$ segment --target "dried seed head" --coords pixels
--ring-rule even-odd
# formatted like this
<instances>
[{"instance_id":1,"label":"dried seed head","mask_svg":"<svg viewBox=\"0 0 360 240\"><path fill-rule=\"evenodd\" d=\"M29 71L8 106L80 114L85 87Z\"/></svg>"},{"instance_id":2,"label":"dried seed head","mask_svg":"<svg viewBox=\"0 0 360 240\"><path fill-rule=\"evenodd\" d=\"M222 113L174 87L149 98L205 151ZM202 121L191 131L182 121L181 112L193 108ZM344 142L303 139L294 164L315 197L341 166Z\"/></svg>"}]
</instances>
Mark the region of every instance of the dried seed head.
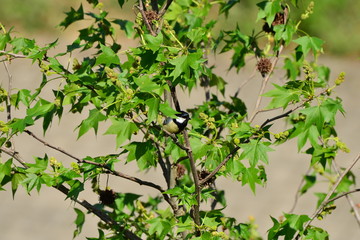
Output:
<instances>
[{"instance_id":1,"label":"dried seed head","mask_svg":"<svg viewBox=\"0 0 360 240\"><path fill-rule=\"evenodd\" d=\"M264 77L270 72L272 65L271 61L267 58L263 58L265 57L261 58L260 59L257 64L257 69L262 75Z\"/></svg>"},{"instance_id":2,"label":"dried seed head","mask_svg":"<svg viewBox=\"0 0 360 240\"><path fill-rule=\"evenodd\" d=\"M280 12L276 13L274 21L272 22L272 26L281 25L279 24L284 24L285 22L285 17L284 13Z\"/></svg>"},{"instance_id":3,"label":"dried seed head","mask_svg":"<svg viewBox=\"0 0 360 240\"><path fill-rule=\"evenodd\" d=\"M101 203L105 205L109 205L113 204L116 198L116 193L111 189L107 189L104 191L100 190L99 196L100 194L100 199Z\"/></svg>"},{"instance_id":4,"label":"dried seed head","mask_svg":"<svg viewBox=\"0 0 360 240\"><path fill-rule=\"evenodd\" d=\"M183 177L185 173L186 169L184 165L180 164L176 164L176 178L179 179Z\"/></svg>"},{"instance_id":5,"label":"dried seed head","mask_svg":"<svg viewBox=\"0 0 360 240\"><path fill-rule=\"evenodd\" d=\"M150 11L146 11L145 14L146 18L149 22L150 23L155 20L155 21L159 19L159 18L158 14L154 11L152 10L148 10Z\"/></svg>"}]
</instances>

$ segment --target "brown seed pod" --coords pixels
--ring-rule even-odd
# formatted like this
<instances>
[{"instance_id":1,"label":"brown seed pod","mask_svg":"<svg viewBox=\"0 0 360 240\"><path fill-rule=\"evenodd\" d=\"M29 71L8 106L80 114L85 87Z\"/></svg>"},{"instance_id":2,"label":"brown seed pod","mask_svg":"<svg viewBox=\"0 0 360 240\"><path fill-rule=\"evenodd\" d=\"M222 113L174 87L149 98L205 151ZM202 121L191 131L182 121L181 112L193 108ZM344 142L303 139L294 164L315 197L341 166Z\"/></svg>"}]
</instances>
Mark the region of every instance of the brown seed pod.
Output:
<instances>
[{"instance_id":1,"label":"brown seed pod","mask_svg":"<svg viewBox=\"0 0 360 240\"><path fill-rule=\"evenodd\" d=\"M109 205L113 204L116 198L116 193L111 189L107 189L105 190L100 190L99 193L99 198L101 203L105 205Z\"/></svg>"},{"instance_id":2,"label":"brown seed pod","mask_svg":"<svg viewBox=\"0 0 360 240\"><path fill-rule=\"evenodd\" d=\"M261 74L264 77L270 72L272 65L271 61L267 58L262 57L262 59L261 57L257 64L257 69Z\"/></svg>"},{"instance_id":3,"label":"brown seed pod","mask_svg":"<svg viewBox=\"0 0 360 240\"><path fill-rule=\"evenodd\" d=\"M179 179L184 176L186 169L184 165L178 163L177 165L176 163L176 178Z\"/></svg>"},{"instance_id":4,"label":"brown seed pod","mask_svg":"<svg viewBox=\"0 0 360 240\"><path fill-rule=\"evenodd\" d=\"M155 11L151 10L147 10L149 11L145 11L145 14L146 18L149 22L150 23L155 20L155 21L159 19L159 16L158 15Z\"/></svg>"}]
</instances>

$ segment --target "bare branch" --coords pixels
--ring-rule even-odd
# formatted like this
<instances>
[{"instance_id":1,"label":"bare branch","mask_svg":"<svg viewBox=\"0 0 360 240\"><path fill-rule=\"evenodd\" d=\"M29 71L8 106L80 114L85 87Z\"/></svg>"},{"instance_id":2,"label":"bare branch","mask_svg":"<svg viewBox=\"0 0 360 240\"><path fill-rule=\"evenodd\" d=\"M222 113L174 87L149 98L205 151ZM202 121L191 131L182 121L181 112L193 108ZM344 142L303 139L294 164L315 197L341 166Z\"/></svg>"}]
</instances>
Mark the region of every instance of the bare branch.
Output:
<instances>
[{"instance_id":1,"label":"bare branch","mask_svg":"<svg viewBox=\"0 0 360 240\"><path fill-rule=\"evenodd\" d=\"M279 59L279 57L283 49L283 45L282 44L277 52L276 56L272 64L269 72L263 79L262 85L259 93L255 108L249 120L249 122L252 122L257 114L258 114L260 105L262 100L262 96L264 92L271 75L272 74Z\"/></svg>"},{"instance_id":2,"label":"bare branch","mask_svg":"<svg viewBox=\"0 0 360 240\"><path fill-rule=\"evenodd\" d=\"M313 214L310 219L304 226L304 230L306 230L315 218L320 214L323 209L330 201L329 202L331 196L336 190L338 186L343 179L346 175L354 166L358 161L360 158L360 154L358 154L356 158L353 161L348 168L346 168L338 178L337 180L330 191L328 193L320 205ZM299 230L293 239L298 239L300 236Z\"/></svg>"},{"instance_id":3,"label":"bare branch","mask_svg":"<svg viewBox=\"0 0 360 240\"><path fill-rule=\"evenodd\" d=\"M136 6L140 12L142 16L144 22L147 28L152 36L156 36L156 34L153 29L148 19L147 18L145 11L144 5L142 1L143 0L139 0L139 4L140 5Z\"/></svg>"},{"instance_id":4,"label":"bare branch","mask_svg":"<svg viewBox=\"0 0 360 240\"><path fill-rule=\"evenodd\" d=\"M24 55L11 53L3 50L0 50L0 56L3 55L9 56L13 58L26 58L28 57Z\"/></svg>"},{"instance_id":5,"label":"bare branch","mask_svg":"<svg viewBox=\"0 0 360 240\"><path fill-rule=\"evenodd\" d=\"M299 185L296 191L295 199L292 207L290 211L288 212L291 213L294 211L294 210L297 204L298 200L300 196L300 191L303 186L304 182L305 182L305 178L303 177L301 180ZM312 168L310 167L309 167L306 172L305 175L306 176L308 175Z\"/></svg>"},{"instance_id":6,"label":"bare branch","mask_svg":"<svg viewBox=\"0 0 360 240\"><path fill-rule=\"evenodd\" d=\"M8 67L8 64L5 62L3 62L3 64L7 73L8 77L8 85L7 100L6 104L7 114L7 121L11 121L12 117L11 116L11 99L12 83L12 76Z\"/></svg>"},{"instance_id":7,"label":"bare branch","mask_svg":"<svg viewBox=\"0 0 360 240\"><path fill-rule=\"evenodd\" d=\"M166 0L166 1L162 7L159 12L159 18L161 18L166 12L170 6L173 1L174 0Z\"/></svg>"},{"instance_id":8,"label":"bare branch","mask_svg":"<svg viewBox=\"0 0 360 240\"><path fill-rule=\"evenodd\" d=\"M355 204L349 195L347 194L345 195L348 202L354 213L354 216L359 226L360 226L360 215ZM340 175L340 173L339 169L335 160L331 161L333 162L333 167L338 174ZM344 194L340 195L341 196ZM335 200L338 198L334 199ZM331 202L330 199L329 201ZM338 195L337 197L339 197Z\"/></svg>"},{"instance_id":9,"label":"bare branch","mask_svg":"<svg viewBox=\"0 0 360 240\"><path fill-rule=\"evenodd\" d=\"M340 198L344 197L344 196L348 197L348 195L352 193L359 192L360 190L360 188L355 189L341 194L335 197L328 200L326 204L327 204L334 201L338 200Z\"/></svg>"}]
</instances>

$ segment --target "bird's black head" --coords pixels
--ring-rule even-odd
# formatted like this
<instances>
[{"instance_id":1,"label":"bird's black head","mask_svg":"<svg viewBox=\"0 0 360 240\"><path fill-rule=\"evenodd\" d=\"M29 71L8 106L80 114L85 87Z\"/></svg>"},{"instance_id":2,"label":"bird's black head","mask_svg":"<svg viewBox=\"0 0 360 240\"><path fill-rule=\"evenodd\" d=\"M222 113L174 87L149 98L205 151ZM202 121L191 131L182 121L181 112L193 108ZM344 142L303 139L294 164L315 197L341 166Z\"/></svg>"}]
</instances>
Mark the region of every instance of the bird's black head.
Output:
<instances>
[{"instance_id":1,"label":"bird's black head","mask_svg":"<svg viewBox=\"0 0 360 240\"><path fill-rule=\"evenodd\" d=\"M174 115L178 116L176 117L183 118L189 120L190 118L189 114L187 112L183 111L179 111L179 113Z\"/></svg>"},{"instance_id":2,"label":"bird's black head","mask_svg":"<svg viewBox=\"0 0 360 240\"><path fill-rule=\"evenodd\" d=\"M187 125L188 121L190 118L189 114L187 112L183 111L179 111L179 113L178 114L174 114L178 117L176 118L166 118L163 124L164 129L168 131L169 132L176 134L182 132L180 131L184 130Z\"/></svg>"}]
</instances>

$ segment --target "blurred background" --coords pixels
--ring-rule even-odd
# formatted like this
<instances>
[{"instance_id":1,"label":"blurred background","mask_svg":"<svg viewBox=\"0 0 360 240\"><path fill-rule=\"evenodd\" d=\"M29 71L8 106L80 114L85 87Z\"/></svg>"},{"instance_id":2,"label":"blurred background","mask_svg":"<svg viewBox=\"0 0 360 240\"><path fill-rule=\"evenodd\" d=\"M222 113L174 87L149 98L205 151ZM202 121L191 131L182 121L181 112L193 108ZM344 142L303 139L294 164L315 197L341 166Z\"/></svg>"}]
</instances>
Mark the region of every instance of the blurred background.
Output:
<instances>
[{"instance_id":1,"label":"blurred background","mask_svg":"<svg viewBox=\"0 0 360 240\"><path fill-rule=\"evenodd\" d=\"M310 34L325 40L325 55L319 59L319 63L331 67L331 81L343 70L346 74L346 82L335 92L343 99L346 116L338 118L338 135L351 149L351 154L340 154L337 159L340 166L347 167L360 150L360 142L358 136L360 132L358 98L360 87L359 73L360 41L360 1L344 0L315 1L314 14L302 24L302 29ZM266 168L269 180L265 188L258 187L255 196L248 187L242 187L241 183L219 178L218 189L225 189L228 203L225 213L245 223L252 217L259 225L259 232L266 239L266 231L272 224L269 216L278 217L291 209L297 188L302 176L306 172L309 161L309 156L297 153L296 142L291 142L276 148L277 151L270 153L269 164ZM55 190L43 188L39 195L34 191L30 196L20 188L13 200L10 188L5 191L0 192L0 239L9 240L29 239L46 240L72 239L72 234L75 229L73 203L65 199L63 195ZM58 38L62 49L77 37L76 26L64 30L57 26L65 16L64 12L69 11L70 6L77 10L82 0L67 1L29 0L1 0L0 15L0 22L8 29L13 26L17 35L35 39L39 42L51 42ZM81 120L81 116L68 117L64 115L60 123L55 123L44 138L41 129L35 128L31 129L39 136L79 157L94 156L116 151L113 137L100 135L107 129L99 129L100 134L96 137L91 132L76 142L77 132L73 132ZM343 239L354 240L359 239L360 231L345 199L337 201L337 208L333 214L328 216L322 221L315 221L314 224L323 227L330 233L331 239ZM41 79L41 72L27 60L16 60L11 63L10 70L13 76L13 88L33 88ZM230 28L236 24L249 35L253 30L253 24L257 14L256 7L253 0L243 0L237 8L232 10L229 17L230 21L224 22L224 28ZM239 86L252 74L255 62L249 59L248 66L239 72L227 71L228 64L220 64L215 71L228 82L226 97L233 95ZM17 149L23 157L42 156L45 152L69 164L71 160L33 141L30 137L22 136L15 139ZM300 198L295 213L312 214L315 208L316 199L313 192L326 192L329 186L325 183L318 186L305 196ZM243 99L251 111L254 106L261 83L261 77L257 75L241 90L239 97ZM152 190L110 176L110 186L116 191L121 192L134 191L139 194L155 194ZM118 18L134 20L135 14L131 7L121 10L116 0L104 0L105 9L111 9L110 15ZM160 173L154 172L144 173L133 171L134 162L120 167L122 172L132 171L135 176L163 185ZM202 89L189 95L181 92L180 98L184 108L200 104L204 97ZM88 215L80 239L97 236L97 218ZM226 54L215 56L212 62L229 63L231 55ZM0 85L5 86L8 80L6 70L0 65ZM92 192L86 192L80 196L95 204L99 200ZM119 31L119 41L123 48L137 43L130 42ZM299 0L300 12L307 8L309 1ZM280 82L283 75L280 71L272 77L274 83ZM286 123L280 121L273 126L280 130L286 127ZM258 117L254 123L262 123L267 116L265 114ZM360 203L360 194L353 194L354 203ZM355 166L354 172L359 173L359 166ZM124 6L130 6L134 1L129 1ZM4 113L0 113L1 120L6 117ZM259 23L256 28L260 29L263 25Z\"/></svg>"}]
</instances>

